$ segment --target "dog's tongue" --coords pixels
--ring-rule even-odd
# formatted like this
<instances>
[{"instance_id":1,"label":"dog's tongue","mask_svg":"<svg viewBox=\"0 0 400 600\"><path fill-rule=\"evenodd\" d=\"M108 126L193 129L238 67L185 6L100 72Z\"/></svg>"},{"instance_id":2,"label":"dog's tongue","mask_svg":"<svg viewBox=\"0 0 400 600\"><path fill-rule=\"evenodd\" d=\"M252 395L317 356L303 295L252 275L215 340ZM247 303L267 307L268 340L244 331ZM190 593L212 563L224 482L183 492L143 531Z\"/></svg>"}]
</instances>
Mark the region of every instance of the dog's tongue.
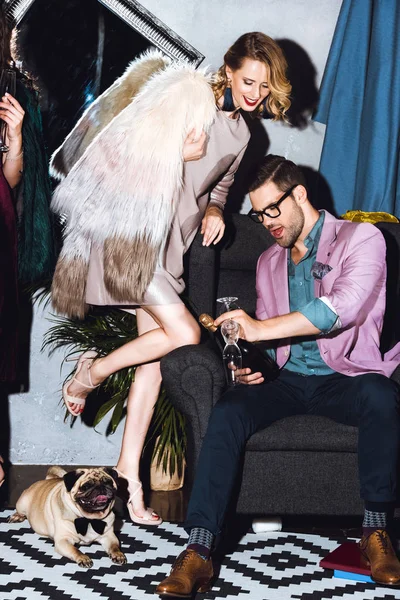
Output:
<instances>
[{"instance_id":1,"label":"dog's tongue","mask_svg":"<svg viewBox=\"0 0 400 600\"><path fill-rule=\"evenodd\" d=\"M103 504L107 502L108 501L108 497L105 495L98 495L96 499L96 504Z\"/></svg>"}]
</instances>

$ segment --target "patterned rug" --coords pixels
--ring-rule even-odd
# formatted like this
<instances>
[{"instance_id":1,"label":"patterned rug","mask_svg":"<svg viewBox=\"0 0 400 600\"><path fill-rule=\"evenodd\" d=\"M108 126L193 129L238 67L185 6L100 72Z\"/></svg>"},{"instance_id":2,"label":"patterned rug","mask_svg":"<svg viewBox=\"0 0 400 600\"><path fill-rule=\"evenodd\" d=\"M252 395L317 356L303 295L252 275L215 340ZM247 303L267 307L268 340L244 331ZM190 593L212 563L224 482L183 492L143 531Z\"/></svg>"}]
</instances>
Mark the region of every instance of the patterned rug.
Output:
<instances>
[{"instance_id":1,"label":"patterned rug","mask_svg":"<svg viewBox=\"0 0 400 600\"><path fill-rule=\"evenodd\" d=\"M52 542L35 534L26 522L18 524L7 524L7 518L13 511L5 510L0 513L0 600L144 600L155 597L155 587L169 571L172 562L184 546L187 537L181 525L165 523L158 527L141 527L125 522L120 533L121 545L129 563L121 566L112 563L98 544L83 550L95 561L92 569L84 570L55 553ZM313 535L277 532L265 534L246 534L233 552L223 559L219 574L211 592L196 597L205 600L333 600L337 599L352 600L391 600L400 599L400 590L393 590L369 584L334 578L331 571L325 571L318 566L319 560L338 545L335 539Z\"/></svg>"}]
</instances>

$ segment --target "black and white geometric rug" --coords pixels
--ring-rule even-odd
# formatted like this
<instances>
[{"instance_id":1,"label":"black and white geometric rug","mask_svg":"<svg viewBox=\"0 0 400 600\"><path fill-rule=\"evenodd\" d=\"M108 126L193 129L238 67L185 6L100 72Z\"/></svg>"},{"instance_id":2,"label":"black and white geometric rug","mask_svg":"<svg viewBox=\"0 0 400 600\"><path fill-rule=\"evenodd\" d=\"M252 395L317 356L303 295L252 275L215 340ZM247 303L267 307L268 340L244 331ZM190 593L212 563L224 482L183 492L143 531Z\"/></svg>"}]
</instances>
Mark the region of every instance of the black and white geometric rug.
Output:
<instances>
[{"instance_id":1,"label":"black and white geometric rug","mask_svg":"<svg viewBox=\"0 0 400 600\"><path fill-rule=\"evenodd\" d=\"M27 522L16 524L8 524L7 519L14 511L6 510L0 512L0 600L145 600L156 598L155 587L168 573L175 558L184 547L187 536L181 525L165 523L158 527L141 527L125 521L120 532L121 546L128 559L128 564L120 566L112 563L98 544L84 549L94 561L93 568L85 570L56 554L52 541L40 537L32 531ZM369 584L334 578L331 571L325 571L318 566L319 560L339 544L336 539L315 535L276 532L265 534L246 534L233 553L224 558L218 578L211 592L196 597L205 600L373 600L400 600L400 591Z\"/></svg>"}]
</instances>

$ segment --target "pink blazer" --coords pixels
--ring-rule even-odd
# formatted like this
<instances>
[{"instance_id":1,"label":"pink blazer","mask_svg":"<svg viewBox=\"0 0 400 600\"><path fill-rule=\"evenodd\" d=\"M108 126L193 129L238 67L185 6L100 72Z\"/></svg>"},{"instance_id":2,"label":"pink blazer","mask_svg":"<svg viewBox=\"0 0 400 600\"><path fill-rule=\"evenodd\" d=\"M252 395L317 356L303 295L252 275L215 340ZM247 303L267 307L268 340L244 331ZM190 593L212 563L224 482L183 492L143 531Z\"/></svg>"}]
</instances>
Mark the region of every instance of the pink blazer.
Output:
<instances>
[{"instance_id":1,"label":"pink blazer","mask_svg":"<svg viewBox=\"0 0 400 600\"><path fill-rule=\"evenodd\" d=\"M382 374L389 377L400 363L400 343L382 357L379 346L385 308L386 284L386 244L380 231L372 224L351 222L335 218L325 210L325 218L317 254L317 261L331 266L332 270L320 280L314 279L315 298L325 297L335 310L339 317L342 326L336 331L318 336L317 341L322 358L328 366L337 372L350 376L373 372ZM257 267L256 285L257 293L257 304L256 317L261 320L289 313L289 303L287 261L287 250L275 244L260 256ZM290 340L286 339L280 342L277 349L277 361L280 367L284 366L290 355Z\"/></svg>"}]
</instances>

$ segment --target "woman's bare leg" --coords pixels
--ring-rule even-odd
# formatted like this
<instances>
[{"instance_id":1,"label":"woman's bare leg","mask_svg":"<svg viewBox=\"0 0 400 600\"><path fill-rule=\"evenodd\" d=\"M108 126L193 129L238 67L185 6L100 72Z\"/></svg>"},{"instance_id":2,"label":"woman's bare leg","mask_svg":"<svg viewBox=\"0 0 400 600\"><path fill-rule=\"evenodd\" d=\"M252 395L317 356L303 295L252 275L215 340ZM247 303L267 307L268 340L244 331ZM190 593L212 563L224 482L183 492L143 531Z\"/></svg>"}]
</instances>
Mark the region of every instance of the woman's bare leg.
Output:
<instances>
[{"instance_id":1,"label":"woman's bare leg","mask_svg":"<svg viewBox=\"0 0 400 600\"><path fill-rule=\"evenodd\" d=\"M176 303L176 304L141 307L155 320L159 327L146 332L106 356L95 361L91 370L94 384L98 383L113 373L123 368L134 365L141 364L159 359L174 349L184 345L200 343L200 331L199 326L184 304Z\"/></svg>"},{"instance_id":2,"label":"woman's bare leg","mask_svg":"<svg viewBox=\"0 0 400 600\"><path fill-rule=\"evenodd\" d=\"M161 385L160 361L138 366L135 375L135 380L130 388L127 405L127 414L122 442L121 450L117 465L117 469L128 477L139 481L139 466L144 442L154 410L154 406L158 397ZM139 335L159 327L151 316L139 308L136 312L138 331ZM143 499L143 493L139 491L131 500L131 505L135 514L139 517L144 517L145 507ZM134 484L128 488L131 495L138 488Z\"/></svg>"},{"instance_id":3,"label":"woman's bare leg","mask_svg":"<svg viewBox=\"0 0 400 600\"><path fill-rule=\"evenodd\" d=\"M69 395L85 399L89 390L80 386L79 382L96 385L100 383L114 372L126 367L145 363L159 359L172 350L184 345L199 343L200 337L199 325L183 303L141 307L145 312L149 314L158 325L158 327L146 332L104 357L96 359L90 367L90 380L86 362L80 372L78 381L72 381L68 388ZM73 411L79 408L77 404L69 403Z\"/></svg>"}]
</instances>

